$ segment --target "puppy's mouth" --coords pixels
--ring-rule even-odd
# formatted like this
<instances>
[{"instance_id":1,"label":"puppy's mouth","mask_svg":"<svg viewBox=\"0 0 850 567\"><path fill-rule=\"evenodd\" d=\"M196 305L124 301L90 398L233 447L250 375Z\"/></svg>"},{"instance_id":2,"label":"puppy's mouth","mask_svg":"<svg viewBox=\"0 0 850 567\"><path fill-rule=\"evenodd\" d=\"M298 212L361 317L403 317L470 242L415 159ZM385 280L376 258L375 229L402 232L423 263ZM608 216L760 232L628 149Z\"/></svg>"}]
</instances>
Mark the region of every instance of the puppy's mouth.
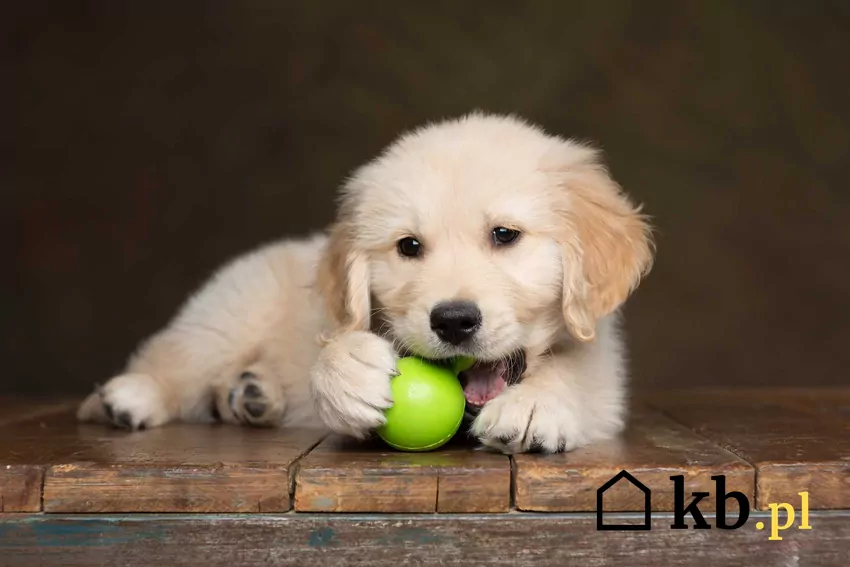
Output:
<instances>
[{"instance_id":1,"label":"puppy's mouth","mask_svg":"<svg viewBox=\"0 0 850 567\"><path fill-rule=\"evenodd\" d=\"M519 351L506 358L495 361L478 361L469 368L459 373L458 377L462 384L467 404L467 412L476 413L489 401L496 397L509 386L520 382L526 369L526 362L524 352Z\"/></svg>"}]
</instances>

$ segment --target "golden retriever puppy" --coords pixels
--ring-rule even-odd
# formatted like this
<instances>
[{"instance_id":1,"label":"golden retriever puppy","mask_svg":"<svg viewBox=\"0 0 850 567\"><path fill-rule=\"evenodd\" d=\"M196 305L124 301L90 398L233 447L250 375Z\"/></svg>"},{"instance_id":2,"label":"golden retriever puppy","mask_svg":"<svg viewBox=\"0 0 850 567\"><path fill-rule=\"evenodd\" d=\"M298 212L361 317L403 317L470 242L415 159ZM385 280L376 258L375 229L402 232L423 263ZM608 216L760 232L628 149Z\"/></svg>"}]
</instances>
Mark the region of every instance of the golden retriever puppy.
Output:
<instances>
[{"instance_id":1,"label":"golden retriever puppy","mask_svg":"<svg viewBox=\"0 0 850 567\"><path fill-rule=\"evenodd\" d=\"M473 434L482 444L504 452L563 451L615 435L624 424L626 368L623 343L618 331L618 309L649 270L653 256L649 224L606 172L595 149L550 135L516 118L476 114L427 126L403 136L375 160L356 171L343 187L338 217L328 236L282 243L261 250L229 266L201 291L163 332L153 338L128 365L127 373L113 379L89 398L80 410L80 418L108 420L130 428L158 425L173 419L210 420L213 406L223 420L253 424L323 424L332 430L362 439L384 422L383 411L393 404L390 382L399 356L414 354L438 361L461 355L476 357L477 363L461 375Z\"/></svg>"},{"instance_id":2,"label":"golden retriever puppy","mask_svg":"<svg viewBox=\"0 0 850 567\"><path fill-rule=\"evenodd\" d=\"M471 430L483 444L507 452L568 450L617 433L623 427L626 369L622 341L618 333L617 310L652 264L650 226L601 165L598 153L587 146L557 138L514 118L473 114L460 120L429 126L402 137L377 159L358 170L344 187L340 209L317 279L334 326L312 372L312 387L320 417L331 429L361 438L384 421L382 412L392 404L390 381L398 353L410 352L436 360L461 355L474 356L479 362L462 376L468 404L476 414Z\"/></svg>"}]
</instances>

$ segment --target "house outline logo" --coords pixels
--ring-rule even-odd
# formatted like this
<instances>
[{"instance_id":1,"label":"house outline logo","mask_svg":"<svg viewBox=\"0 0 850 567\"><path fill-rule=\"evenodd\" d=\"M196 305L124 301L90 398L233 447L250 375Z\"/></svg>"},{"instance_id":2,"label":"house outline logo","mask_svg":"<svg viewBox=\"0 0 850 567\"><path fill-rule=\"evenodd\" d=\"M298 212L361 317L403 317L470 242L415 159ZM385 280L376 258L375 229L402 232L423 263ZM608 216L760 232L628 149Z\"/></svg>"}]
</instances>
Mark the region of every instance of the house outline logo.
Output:
<instances>
[{"instance_id":1,"label":"house outline logo","mask_svg":"<svg viewBox=\"0 0 850 567\"><path fill-rule=\"evenodd\" d=\"M597 530L602 531L651 530L651 489L639 481L627 471L623 469L603 485L597 489L596 504ZM642 491L644 495L644 524L603 524L603 518L604 512L603 508L604 500L604 493L623 479L627 481L633 486Z\"/></svg>"}]
</instances>

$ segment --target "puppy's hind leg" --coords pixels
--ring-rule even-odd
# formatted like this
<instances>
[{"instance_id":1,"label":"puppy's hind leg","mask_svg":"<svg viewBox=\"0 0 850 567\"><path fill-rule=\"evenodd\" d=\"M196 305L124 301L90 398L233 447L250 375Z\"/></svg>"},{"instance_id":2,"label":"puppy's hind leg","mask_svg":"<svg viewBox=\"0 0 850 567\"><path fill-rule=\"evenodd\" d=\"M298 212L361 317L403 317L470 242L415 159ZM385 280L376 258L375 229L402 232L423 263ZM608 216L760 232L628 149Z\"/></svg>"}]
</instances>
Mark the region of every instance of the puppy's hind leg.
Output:
<instances>
[{"instance_id":1,"label":"puppy's hind leg","mask_svg":"<svg viewBox=\"0 0 850 567\"><path fill-rule=\"evenodd\" d=\"M78 420L85 422L109 423L117 427L134 430L156 427L177 419L192 421L211 421L212 410L209 384L204 384L203 377L209 360L201 363L202 357L192 354L191 344L183 344L188 340L169 328L148 340L131 359L124 373L116 376L97 388L80 406L77 413Z\"/></svg>"}]
</instances>

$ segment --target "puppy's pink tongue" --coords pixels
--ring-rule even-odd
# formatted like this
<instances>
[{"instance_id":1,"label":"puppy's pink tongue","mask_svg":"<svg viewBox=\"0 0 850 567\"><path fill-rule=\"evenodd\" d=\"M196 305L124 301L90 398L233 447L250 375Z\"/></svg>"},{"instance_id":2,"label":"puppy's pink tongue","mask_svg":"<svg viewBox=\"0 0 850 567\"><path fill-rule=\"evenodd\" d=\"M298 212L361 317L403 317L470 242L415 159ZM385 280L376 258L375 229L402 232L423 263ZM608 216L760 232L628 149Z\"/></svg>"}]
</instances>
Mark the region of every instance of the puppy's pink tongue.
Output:
<instances>
[{"instance_id":1,"label":"puppy's pink tongue","mask_svg":"<svg viewBox=\"0 0 850 567\"><path fill-rule=\"evenodd\" d=\"M504 390L506 383L503 377L506 369L504 363L484 363L478 364L463 372L464 380L464 392L467 402L472 405L478 406L482 406L487 402L495 397Z\"/></svg>"}]
</instances>

